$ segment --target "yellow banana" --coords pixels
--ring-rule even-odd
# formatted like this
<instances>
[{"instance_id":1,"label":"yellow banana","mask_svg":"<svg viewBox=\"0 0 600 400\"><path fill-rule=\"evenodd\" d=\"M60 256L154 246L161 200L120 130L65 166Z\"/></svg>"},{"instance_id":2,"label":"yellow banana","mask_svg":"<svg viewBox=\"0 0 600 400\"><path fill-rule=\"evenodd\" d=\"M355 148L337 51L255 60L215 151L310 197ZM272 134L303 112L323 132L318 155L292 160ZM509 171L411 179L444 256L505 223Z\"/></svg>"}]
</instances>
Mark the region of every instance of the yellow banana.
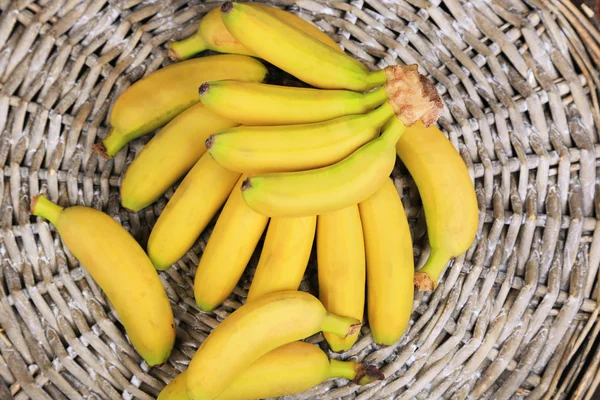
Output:
<instances>
[{"instance_id":1,"label":"yellow banana","mask_svg":"<svg viewBox=\"0 0 600 400\"><path fill-rule=\"evenodd\" d=\"M352 317L362 320L364 314L365 298L365 254L363 232L359 211L357 205L352 206L336 211L318 216L317 235L317 252L318 266L319 298L328 311L337 315L343 315ZM332 350L338 352L349 350L356 341L358 336L358 332L354 335L344 338L326 333L324 335Z\"/></svg>"},{"instance_id":2,"label":"yellow banana","mask_svg":"<svg viewBox=\"0 0 600 400\"><path fill-rule=\"evenodd\" d=\"M363 92L386 83L386 75L384 70L369 72L367 68L357 60L317 40L282 20L266 12L262 9L249 4L226 2L221 8L221 17L227 29L234 38L256 55L312 86L329 89L348 89Z\"/></svg>"},{"instance_id":3,"label":"yellow banana","mask_svg":"<svg viewBox=\"0 0 600 400\"><path fill-rule=\"evenodd\" d=\"M196 54L205 50L211 50L223 53L235 53L256 56L253 52L245 47L232 36L227 30L221 18L220 11L220 7L217 7L207 13L200 22L197 32L193 35L183 40L174 42L169 42L169 55L172 60L182 60L187 59ZM338 51L342 51L334 40L315 26L299 17L289 12L263 4L257 3L253 3L253 5L267 12L291 25Z\"/></svg>"},{"instance_id":4,"label":"yellow banana","mask_svg":"<svg viewBox=\"0 0 600 400\"><path fill-rule=\"evenodd\" d=\"M375 343L383 345L391 345L397 342L404 332L410 320L414 293L413 279L414 273L414 264L411 235L402 203L394 185L390 179L386 179L383 185L370 197L359 204L360 213L364 232L367 264L367 297L369 326Z\"/></svg>"},{"instance_id":5,"label":"yellow banana","mask_svg":"<svg viewBox=\"0 0 600 400\"><path fill-rule=\"evenodd\" d=\"M381 87L365 94L355 92L347 90L324 90L311 88L291 87L230 80L203 83L199 90L202 103L209 109L225 118L230 119L245 125L277 125L302 124L328 120L349 114L363 114L388 101L385 88Z\"/></svg>"},{"instance_id":6,"label":"yellow banana","mask_svg":"<svg viewBox=\"0 0 600 400\"><path fill-rule=\"evenodd\" d=\"M297 290L300 284L309 260L315 235L316 223L316 216L296 218L274 218L270 221L259 262L248 293L247 301L251 301L265 294L278 291L291 290ZM239 200L243 203L240 195Z\"/></svg>"},{"instance_id":7,"label":"yellow banana","mask_svg":"<svg viewBox=\"0 0 600 400\"><path fill-rule=\"evenodd\" d=\"M391 174L396 160L395 144L406 128L397 118L392 118L384 133L376 139L364 145L349 156L333 165L307 171L274 173L252 176L245 180L241 188L243 197L248 206L257 212L270 217L294 217L323 214L341 209L357 203L372 195Z\"/></svg>"},{"instance_id":8,"label":"yellow banana","mask_svg":"<svg viewBox=\"0 0 600 400\"><path fill-rule=\"evenodd\" d=\"M151 139L128 167L122 181L120 190L122 206L133 211L138 211L151 204L188 171L206 151L205 142L209 135L222 130L233 127L239 124L221 117L199 103L180 114L163 128Z\"/></svg>"},{"instance_id":9,"label":"yellow banana","mask_svg":"<svg viewBox=\"0 0 600 400\"><path fill-rule=\"evenodd\" d=\"M285 344L306 338L320 331L331 332L344 337L355 332L360 326L359 321L352 318L336 316L328 313L318 299L306 292L294 291L282 291L265 295L242 306L221 322L207 337L191 360L187 373L186 384L187 394L190 400L212 400L222 393L245 370L258 359L272 350Z\"/></svg>"},{"instance_id":10,"label":"yellow banana","mask_svg":"<svg viewBox=\"0 0 600 400\"><path fill-rule=\"evenodd\" d=\"M226 200L241 174L224 169L218 165L208 154L204 154L186 176L173 195L160 215L150 235L148 242L148 254L156 269L163 270L169 267L183 256L191 248L198 237Z\"/></svg>"},{"instance_id":11,"label":"yellow banana","mask_svg":"<svg viewBox=\"0 0 600 400\"><path fill-rule=\"evenodd\" d=\"M367 366L355 361L346 361L330 360L324 352L316 346L307 342L296 341L274 349L258 359L239 375L227 389L216 398L216 400L251 400L277 397L301 392L318 385L327 379L334 378L344 378L353 381L358 384L365 385L384 378L383 374L376 368L372 366ZM187 371L184 371L171 381L159 395L158 400L187 400L186 383Z\"/></svg>"},{"instance_id":12,"label":"yellow banana","mask_svg":"<svg viewBox=\"0 0 600 400\"><path fill-rule=\"evenodd\" d=\"M31 210L34 215L43 217L55 226L65 244L103 290L114 307L135 349L150 366L165 363L174 345L175 335L174 319L167 295L156 271L141 247L120 224L108 215L88 207L76 206L65 209L51 202L43 196L37 196L32 199Z\"/></svg>"},{"instance_id":13,"label":"yellow banana","mask_svg":"<svg viewBox=\"0 0 600 400\"><path fill-rule=\"evenodd\" d=\"M199 308L204 311L211 311L226 299L238 282L250 259L268 222L268 218L253 211L246 205L241 196L240 187L246 176L242 176L231 193L219 217L200 260L196 273L194 283L194 295Z\"/></svg>"},{"instance_id":14,"label":"yellow banana","mask_svg":"<svg viewBox=\"0 0 600 400\"><path fill-rule=\"evenodd\" d=\"M437 286L440 275L448 261L466 251L475 240L478 224L478 206L475 191L467 169L462 159L450 142L436 126L426 128L423 124L419 123L411 127L396 145L397 153L415 181L423 203L431 252L425 265L415 275L415 283L420 290L432 290Z\"/></svg>"},{"instance_id":15,"label":"yellow banana","mask_svg":"<svg viewBox=\"0 0 600 400\"><path fill-rule=\"evenodd\" d=\"M200 101L197 88L204 82L213 80L230 79L256 81L263 81L268 71L261 62L250 57L239 55L217 55L185 61L167 66L156 71L136 82L124 91L117 99L110 114L110 123L112 128L108 136L100 142L94 145L94 150L103 157L112 157L127 143L136 138L151 132L167 123L180 113Z\"/></svg>"},{"instance_id":16,"label":"yellow banana","mask_svg":"<svg viewBox=\"0 0 600 400\"><path fill-rule=\"evenodd\" d=\"M305 170L328 166L344 159L363 145L378 137L381 127L394 116L393 108L387 103L365 115L350 115L318 123L264 127L252 126L242 126L222 131L209 137L206 143L209 153L220 165L228 169L244 173L288 172Z\"/></svg>"}]
</instances>

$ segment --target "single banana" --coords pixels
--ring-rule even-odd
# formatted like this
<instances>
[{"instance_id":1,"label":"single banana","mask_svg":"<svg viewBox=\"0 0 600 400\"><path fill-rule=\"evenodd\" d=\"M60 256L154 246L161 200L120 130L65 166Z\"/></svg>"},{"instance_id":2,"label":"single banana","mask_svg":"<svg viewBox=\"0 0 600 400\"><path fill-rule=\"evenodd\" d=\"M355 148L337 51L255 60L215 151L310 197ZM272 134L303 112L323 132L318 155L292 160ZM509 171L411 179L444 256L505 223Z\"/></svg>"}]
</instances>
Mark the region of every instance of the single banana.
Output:
<instances>
[{"instance_id":1,"label":"single banana","mask_svg":"<svg viewBox=\"0 0 600 400\"><path fill-rule=\"evenodd\" d=\"M193 35L181 41L169 42L169 55L172 60L182 60L187 59L205 50L211 50L223 53L230 53L243 54L251 56L257 56L253 52L245 47L230 34L223 23L220 13L220 6L208 12L201 20L197 32ZM257 3L253 3L254 6L260 8L320 41L338 51L342 51L335 41L312 24L289 12L263 4Z\"/></svg>"},{"instance_id":2,"label":"single banana","mask_svg":"<svg viewBox=\"0 0 600 400\"><path fill-rule=\"evenodd\" d=\"M133 211L138 211L151 204L179 179L186 174L206 151L204 143L210 134L239 125L236 123L221 117L199 103L180 114L157 133L144 147L140 153L128 167L124 175L120 190L122 206Z\"/></svg>"},{"instance_id":3,"label":"single banana","mask_svg":"<svg viewBox=\"0 0 600 400\"><path fill-rule=\"evenodd\" d=\"M328 166L344 159L365 144L378 137L381 127L395 115L391 106L386 103L380 107L365 115L350 115L322 122L308 124L273 126L268 127L244 126L225 130L209 137L206 143L209 153L220 165L228 169L244 173L289 172L306 170Z\"/></svg>"},{"instance_id":4,"label":"single banana","mask_svg":"<svg viewBox=\"0 0 600 400\"><path fill-rule=\"evenodd\" d=\"M249 4L226 2L221 8L221 17L227 29L235 39L259 57L311 85L316 87L328 89L346 89L363 92L386 83L386 75L384 70L369 72L367 68L357 60L319 41L262 9Z\"/></svg>"},{"instance_id":5,"label":"single banana","mask_svg":"<svg viewBox=\"0 0 600 400\"><path fill-rule=\"evenodd\" d=\"M190 362L187 372L186 384L187 394L190 400L213 400L233 383L237 377L253 363L265 354L282 345L306 338L320 331L331 332L344 337L355 333L360 327L359 321L352 318L336 316L328 313L318 299L306 292L294 291L282 291L268 294L245 304L232 313L215 328L204 341Z\"/></svg>"},{"instance_id":6,"label":"single banana","mask_svg":"<svg viewBox=\"0 0 600 400\"><path fill-rule=\"evenodd\" d=\"M364 231L367 265L367 297L369 325L375 343L383 345L391 345L397 342L404 332L410 320L414 293L413 279L414 273L414 264L411 235L406 215L402 203L394 185L390 179L386 179L383 185L370 197L359 204L360 214Z\"/></svg>"},{"instance_id":7,"label":"single banana","mask_svg":"<svg viewBox=\"0 0 600 400\"><path fill-rule=\"evenodd\" d=\"M383 374L375 366L367 366L355 361L340 361L328 358L326 354L318 347L306 342L296 341L274 349L258 359L239 375L227 389L215 399L220 400L249 400L271 398L302 392L315 386L330 378L345 378L361 385L365 385L384 378ZM186 389L187 371L184 371L171 381L160 393L158 400L188 400Z\"/></svg>"},{"instance_id":8,"label":"single banana","mask_svg":"<svg viewBox=\"0 0 600 400\"><path fill-rule=\"evenodd\" d=\"M126 144L136 138L149 133L163 126L183 111L200 101L198 89L203 82L224 79L233 79L245 81L261 81L266 77L267 71L266 67L259 61L250 57L241 55L215 55L176 63L160 69L137 81L123 92L116 101L110 115L110 123L112 128L108 136L100 142L94 145L94 151L104 157L112 157Z\"/></svg>"},{"instance_id":9,"label":"single banana","mask_svg":"<svg viewBox=\"0 0 600 400\"><path fill-rule=\"evenodd\" d=\"M296 218L273 218L269 223L266 237L256 271L247 296L247 301L251 301L265 294L278 291L297 290L300 284L309 260L315 235L317 216ZM243 202L240 194L240 201Z\"/></svg>"},{"instance_id":10,"label":"single banana","mask_svg":"<svg viewBox=\"0 0 600 400\"><path fill-rule=\"evenodd\" d=\"M365 94L346 90L325 90L310 88L280 86L267 84L229 80L203 83L199 90L202 103L209 109L225 118L230 119L245 125L278 125L301 124L324 121L350 114L363 114L388 101L385 88L381 87Z\"/></svg>"},{"instance_id":11,"label":"single banana","mask_svg":"<svg viewBox=\"0 0 600 400\"><path fill-rule=\"evenodd\" d=\"M148 255L157 270L165 270L182 257L191 248L198 237L221 207L228 197L240 176L240 174L225 169L217 164L208 154L204 154L185 177L167 204L153 228L148 241Z\"/></svg>"},{"instance_id":12,"label":"single banana","mask_svg":"<svg viewBox=\"0 0 600 400\"><path fill-rule=\"evenodd\" d=\"M216 223L199 263L194 280L194 293L196 302L199 308L204 311L211 311L224 301L234 289L245 269L257 245L268 222L268 218L255 212L246 205L241 196L240 187L246 177L242 176L231 193Z\"/></svg>"},{"instance_id":13,"label":"single banana","mask_svg":"<svg viewBox=\"0 0 600 400\"><path fill-rule=\"evenodd\" d=\"M296 217L322 214L338 210L360 202L373 194L391 174L396 160L395 145L406 128L397 118L392 118L384 133L376 139L364 145L346 158L332 165L307 171L274 173L252 176L246 179L241 187L243 198L250 208L263 215L274 217Z\"/></svg>"},{"instance_id":14,"label":"single banana","mask_svg":"<svg viewBox=\"0 0 600 400\"><path fill-rule=\"evenodd\" d=\"M164 288L155 269L141 247L135 240L121 225L108 215L89 207L75 206L66 209L51 202L44 196L38 195L31 200L31 214L45 218L55 226L65 244L103 290L114 307L135 349L150 366L164 363L168 358L175 342L175 328L173 314Z\"/></svg>"},{"instance_id":15,"label":"single banana","mask_svg":"<svg viewBox=\"0 0 600 400\"><path fill-rule=\"evenodd\" d=\"M364 313L365 299L365 282L366 278L364 241L360 215L357 204L337 211L319 215L317 226L317 246L319 298L328 311L337 315L343 315L352 317L362 321ZM325 333L325 338L334 352L348 351L354 344L358 338L358 333L342 338L336 335Z\"/></svg>"},{"instance_id":16,"label":"single banana","mask_svg":"<svg viewBox=\"0 0 600 400\"><path fill-rule=\"evenodd\" d=\"M465 164L459 154L440 130L434 126L427 128L419 122L409 129L396 145L397 154L412 176L418 188L424 209L431 252L425 265L415 275L415 283L420 290L432 290L437 286L440 275L450 259L464 253L472 244L476 236L478 224L478 204L473 184Z\"/></svg>"}]
</instances>

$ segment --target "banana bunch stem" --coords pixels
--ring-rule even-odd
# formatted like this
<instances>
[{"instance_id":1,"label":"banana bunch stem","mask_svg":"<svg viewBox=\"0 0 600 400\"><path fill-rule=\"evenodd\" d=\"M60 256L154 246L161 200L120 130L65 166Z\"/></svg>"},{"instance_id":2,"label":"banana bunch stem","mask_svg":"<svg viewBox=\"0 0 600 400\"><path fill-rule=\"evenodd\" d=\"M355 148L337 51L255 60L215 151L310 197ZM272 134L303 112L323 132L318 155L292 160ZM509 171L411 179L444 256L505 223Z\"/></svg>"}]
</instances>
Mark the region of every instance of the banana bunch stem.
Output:
<instances>
[{"instance_id":1,"label":"banana bunch stem","mask_svg":"<svg viewBox=\"0 0 600 400\"><path fill-rule=\"evenodd\" d=\"M57 225L58 220L64 208L57 205L53 203L44 196L34 196L31 202L31 206L32 214L38 216L42 217L50 221L53 225Z\"/></svg>"}]
</instances>

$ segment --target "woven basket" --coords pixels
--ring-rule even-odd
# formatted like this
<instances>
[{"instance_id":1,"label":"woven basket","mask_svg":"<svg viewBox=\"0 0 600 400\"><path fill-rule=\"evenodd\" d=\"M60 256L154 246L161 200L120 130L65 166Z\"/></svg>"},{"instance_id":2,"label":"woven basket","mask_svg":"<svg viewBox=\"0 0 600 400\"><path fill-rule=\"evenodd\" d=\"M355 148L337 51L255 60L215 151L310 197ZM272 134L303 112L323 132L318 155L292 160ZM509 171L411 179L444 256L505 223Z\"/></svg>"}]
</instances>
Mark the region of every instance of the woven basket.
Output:
<instances>
[{"instance_id":1,"label":"woven basket","mask_svg":"<svg viewBox=\"0 0 600 400\"><path fill-rule=\"evenodd\" d=\"M566 0L367 0L343 1L285 0L271 3L294 12L325 30L349 52L373 69L392 64L417 63L436 83L446 106L439 124L466 161L475 182L480 210L479 237L468 252L449 265L436 292L416 294L411 326L400 342L388 348L375 347L366 325L354 349L333 358L364 360L381 367L388 379L362 388L342 379L330 381L288 399L427 399L590 398L599 381L597 277L600 260L600 181L596 180L600 118L598 105L600 36L597 25ZM0 181L0 399L151 399L183 369L212 328L244 302L257 259L256 255L233 295L213 313L201 313L195 306L192 287L195 269L211 231L210 227L177 265L160 275L172 303L177 325L177 344L167 364L150 369L131 347L113 309L99 288L63 244L52 225L29 215L29 198L41 192L63 205L83 204L103 210L121 222L143 246L174 188L155 204L135 214L120 208L118 189L121 175L149 138L134 141L109 162L94 156L90 146L108 133L108 116L113 101L134 81L169 63L165 42L193 34L202 15L218 4L180 0L0 0ZM415 184L400 164L393 174L409 216L419 268L428 254L424 220ZM316 292L314 259L300 289ZM327 348L321 334L307 340Z\"/></svg>"}]
</instances>

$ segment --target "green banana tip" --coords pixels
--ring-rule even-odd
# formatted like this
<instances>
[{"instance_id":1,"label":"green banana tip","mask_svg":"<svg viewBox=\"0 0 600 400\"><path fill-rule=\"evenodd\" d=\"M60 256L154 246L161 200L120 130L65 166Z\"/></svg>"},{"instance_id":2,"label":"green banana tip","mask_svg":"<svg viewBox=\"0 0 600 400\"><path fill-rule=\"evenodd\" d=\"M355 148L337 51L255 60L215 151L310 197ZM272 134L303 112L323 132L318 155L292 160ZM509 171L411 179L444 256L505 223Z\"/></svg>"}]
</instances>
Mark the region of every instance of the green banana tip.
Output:
<instances>
[{"instance_id":1,"label":"green banana tip","mask_svg":"<svg viewBox=\"0 0 600 400\"><path fill-rule=\"evenodd\" d=\"M357 322L350 325L348 332L346 335L346 337L352 336L355 335L360 331L362 324L360 321L357 321Z\"/></svg>"},{"instance_id":2,"label":"green banana tip","mask_svg":"<svg viewBox=\"0 0 600 400\"><path fill-rule=\"evenodd\" d=\"M176 42L171 40L171 41L168 42L168 57L173 61L180 61L181 59L173 47L173 44Z\"/></svg>"},{"instance_id":3,"label":"green banana tip","mask_svg":"<svg viewBox=\"0 0 600 400\"><path fill-rule=\"evenodd\" d=\"M241 189L242 192L247 190L251 188L252 188L252 183L251 178L248 177L242 182Z\"/></svg>"},{"instance_id":4,"label":"green banana tip","mask_svg":"<svg viewBox=\"0 0 600 400\"><path fill-rule=\"evenodd\" d=\"M385 375L376 367L371 365L367 366L360 364L359 370L356 375L355 379L353 380L355 384L364 385L369 384L378 380L385 380Z\"/></svg>"},{"instance_id":5,"label":"green banana tip","mask_svg":"<svg viewBox=\"0 0 600 400\"><path fill-rule=\"evenodd\" d=\"M105 146L103 142L98 142L92 146L92 150L99 156L104 159L108 159L111 158L108 154Z\"/></svg>"},{"instance_id":6,"label":"green banana tip","mask_svg":"<svg viewBox=\"0 0 600 400\"><path fill-rule=\"evenodd\" d=\"M35 215L35 209L39 198L44 196L41 194L40 194L33 196L30 202L30 212Z\"/></svg>"},{"instance_id":7,"label":"green banana tip","mask_svg":"<svg viewBox=\"0 0 600 400\"><path fill-rule=\"evenodd\" d=\"M229 1L226 1L221 7L221 12L226 14L230 12L233 8L233 2Z\"/></svg>"}]
</instances>

